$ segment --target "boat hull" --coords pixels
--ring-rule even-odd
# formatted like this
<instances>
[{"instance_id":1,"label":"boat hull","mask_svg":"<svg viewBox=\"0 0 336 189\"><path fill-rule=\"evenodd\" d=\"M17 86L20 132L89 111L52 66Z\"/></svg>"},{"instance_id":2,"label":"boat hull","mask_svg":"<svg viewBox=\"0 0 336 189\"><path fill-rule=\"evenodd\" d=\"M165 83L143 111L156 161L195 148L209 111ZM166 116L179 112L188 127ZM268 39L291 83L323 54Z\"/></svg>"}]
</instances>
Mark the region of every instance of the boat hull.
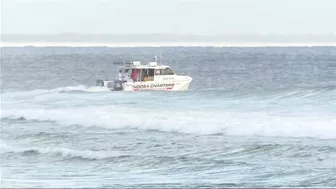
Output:
<instances>
[{"instance_id":1,"label":"boat hull","mask_svg":"<svg viewBox=\"0 0 336 189\"><path fill-rule=\"evenodd\" d=\"M125 91L129 92L138 91L184 91L188 90L189 87L192 80L192 78L190 77L185 77L184 80L179 80L163 81L157 82L159 81L148 81L134 82L132 81L124 82L116 80L117 81L106 81L98 80L97 82L97 86L109 88L112 91Z\"/></svg>"},{"instance_id":2,"label":"boat hull","mask_svg":"<svg viewBox=\"0 0 336 189\"><path fill-rule=\"evenodd\" d=\"M184 91L188 90L189 86L191 82L191 78L190 80L180 81L160 82L140 82L124 83L123 86L123 91Z\"/></svg>"}]
</instances>

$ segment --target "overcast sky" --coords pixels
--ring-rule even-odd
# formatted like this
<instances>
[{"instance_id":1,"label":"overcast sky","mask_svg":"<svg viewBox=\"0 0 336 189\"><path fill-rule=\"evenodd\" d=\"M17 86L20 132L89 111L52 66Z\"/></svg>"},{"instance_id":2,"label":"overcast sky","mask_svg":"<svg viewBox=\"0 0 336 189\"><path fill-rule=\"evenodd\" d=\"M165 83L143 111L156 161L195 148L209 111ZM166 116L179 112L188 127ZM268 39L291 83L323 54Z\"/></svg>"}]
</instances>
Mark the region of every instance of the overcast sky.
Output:
<instances>
[{"instance_id":1,"label":"overcast sky","mask_svg":"<svg viewBox=\"0 0 336 189\"><path fill-rule=\"evenodd\" d=\"M322 34L327 33L336 35L336 0L1 0L1 22L3 34L42 34L65 33L106 34L147 34L154 33L215 35L220 34Z\"/></svg>"}]
</instances>

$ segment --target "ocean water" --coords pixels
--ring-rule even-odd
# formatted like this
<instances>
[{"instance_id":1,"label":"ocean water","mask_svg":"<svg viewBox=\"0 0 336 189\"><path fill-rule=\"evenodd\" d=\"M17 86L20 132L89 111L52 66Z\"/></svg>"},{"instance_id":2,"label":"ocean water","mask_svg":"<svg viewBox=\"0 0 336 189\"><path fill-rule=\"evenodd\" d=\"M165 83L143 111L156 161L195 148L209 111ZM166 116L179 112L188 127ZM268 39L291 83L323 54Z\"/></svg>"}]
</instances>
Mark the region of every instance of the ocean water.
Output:
<instances>
[{"instance_id":1,"label":"ocean water","mask_svg":"<svg viewBox=\"0 0 336 189\"><path fill-rule=\"evenodd\" d=\"M294 187L336 187L336 47L295 47L225 48L203 47L126 48L85 47L81 48L59 47L28 47L16 48L1 48L1 187L8 187L143 187L147 188L178 187L275 187L279 186ZM162 62L171 66L176 72L188 74L194 78L189 90L184 92L110 92L101 90L94 86L97 79L114 78L117 70L112 62L119 59L150 61L156 55L161 55Z\"/></svg>"}]
</instances>

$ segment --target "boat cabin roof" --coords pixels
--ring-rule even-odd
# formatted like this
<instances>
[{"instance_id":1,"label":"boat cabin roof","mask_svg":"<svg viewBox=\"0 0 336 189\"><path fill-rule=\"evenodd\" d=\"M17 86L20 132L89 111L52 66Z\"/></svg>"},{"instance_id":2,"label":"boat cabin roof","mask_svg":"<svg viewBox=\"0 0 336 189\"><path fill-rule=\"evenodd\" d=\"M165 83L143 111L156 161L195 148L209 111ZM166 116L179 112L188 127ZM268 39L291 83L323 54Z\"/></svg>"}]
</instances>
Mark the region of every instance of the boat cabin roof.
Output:
<instances>
[{"instance_id":1,"label":"boat cabin roof","mask_svg":"<svg viewBox=\"0 0 336 189\"><path fill-rule=\"evenodd\" d=\"M146 65L141 65L140 62L133 62L133 64L130 64L125 66L121 66L120 68L125 69L131 69L129 68L134 69L163 69L170 68L170 66L166 65L157 65L157 62L150 62Z\"/></svg>"},{"instance_id":2,"label":"boat cabin roof","mask_svg":"<svg viewBox=\"0 0 336 189\"><path fill-rule=\"evenodd\" d=\"M128 69L164 69L169 68L171 67L163 65L157 66L153 66L142 65L138 66L123 66L119 68Z\"/></svg>"}]
</instances>

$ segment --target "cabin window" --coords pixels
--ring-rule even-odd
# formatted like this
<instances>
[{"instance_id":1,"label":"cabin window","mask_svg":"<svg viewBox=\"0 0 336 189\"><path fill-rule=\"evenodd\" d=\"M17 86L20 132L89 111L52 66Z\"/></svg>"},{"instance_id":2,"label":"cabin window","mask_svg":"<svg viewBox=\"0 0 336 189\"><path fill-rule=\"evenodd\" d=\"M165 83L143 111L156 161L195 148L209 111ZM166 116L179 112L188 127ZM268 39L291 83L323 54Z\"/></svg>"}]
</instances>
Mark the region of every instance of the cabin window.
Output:
<instances>
[{"instance_id":1,"label":"cabin window","mask_svg":"<svg viewBox=\"0 0 336 189\"><path fill-rule=\"evenodd\" d=\"M148 69L148 76L154 76L154 69Z\"/></svg>"},{"instance_id":2,"label":"cabin window","mask_svg":"<svg viewBox=\"0 0 336 189\"><path fill-rule=\"evenodd\" d=\"M173 71L169 68L167 68L161 71L165 71L163 72L165 73L160 75L174 75Z\"/></svg>"},{"instance_id":3,"label":"cabin window","mask_svg":"<svg viewBox=\"0 0 336 189\"><path fill-rule=\"evenodd\" d=\"M169 68L164 68L166 69L159 69L155 70L155 75L174 75L173 71Z\"/></svg>"},{"instance_id":4,"label":"cabin window","mask_svg":"<svg viewBox=\"0 0 336 189\"><path fill-rule=\"evenodd\" d=\"M154 69L144 69L143 76L143 77L142 81L153 81L154 79Z\"/></svg>"}]
</instances>

